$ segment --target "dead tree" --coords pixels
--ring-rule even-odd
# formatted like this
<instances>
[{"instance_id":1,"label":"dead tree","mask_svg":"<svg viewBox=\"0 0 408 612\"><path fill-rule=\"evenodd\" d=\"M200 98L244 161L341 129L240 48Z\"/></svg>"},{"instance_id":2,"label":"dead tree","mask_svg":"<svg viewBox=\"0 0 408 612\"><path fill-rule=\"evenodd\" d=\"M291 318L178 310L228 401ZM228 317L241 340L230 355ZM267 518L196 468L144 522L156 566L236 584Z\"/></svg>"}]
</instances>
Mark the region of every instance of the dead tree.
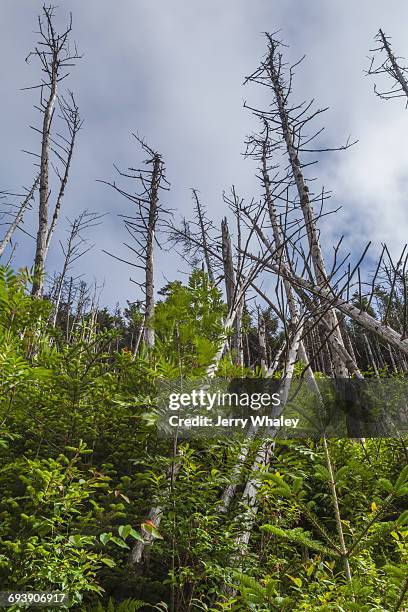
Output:
<instances>
[{"instance_id":1,"label":"dead tree","mask_svg":"<svg viewBox=\"0 0 408 612\"><path fill-rule=\"evenodd\" d=\"M236 552L233 557L239 562L245 553L252 533L259 507L258 498L258 492L260 485L259 475L265 470L273 457L274 449L274 443L272 439L266 439L259 446L254 458L250 477L247 481L243 492L241 502L246 510L243 517L241 514L238 519L243 528L240 534L236 537L235 542ZM287 402L291 385L300 344L303 332L303 322L301 322L291 342L287 341L289 348L288 353L283 372L282 382L280 388L280 396L281 400L280 407L283 410ZM227 588L223 590L230 595L236 594L234 590ZM245 460L246 456L241 452ZM228 502L232 501L230 496ZM249 449L245 445L244 448Z\"/></svg>"},{"instance_id":2,"label":"dead tree","mask_svg":"<svg viewBox=\"0 0 408 612\"><path fill-rule=\"evenodd\" d=\"M318 152L332 150L328 148L320 149L309 149L308 144L323 131L317 131L312 137L304 135L304 129L314 118L325 110L310 111L311 104L290 105L294 72L294 65L287 69L281 51L282 44L272 36L267 33L268 47L267 55L260 66L246 81L261 84L271 89L273 100L271 110L265 111L252 109L266 124L270 125L278 149L283 150L289 163L284 181L296 191L297 199L293 201L293 205L300 208L303 216L308 244L310 258L316 283L320 287L326 287L328 280L328 276L320 242L313 205L314 202L324 198L322 196L312 197L308 183L304 175L304 169L308 164L302 163L300 153ZM340 346L344 346L335 309L329 308L324 316L330 328L332 336ZM346 377L348 373L343 360L336 354L334 358L336 375L340 377ZM345 149L352 145L348 144L335 150Z\"/></svg>"},{"instance_id":3,"label":"dead tree","mask_svg":"<svg viewBox=\"0 0 408 612\"><path fill-rule=\"evenodd\" d=\"M205 205L201 202L198 190L194 188L192 191L194 204L193 209L194 214L192 219L181 218L181 228L172 217L166 224L166 231L169 243L177 248L180 256L184 260L194 269L205 268L211 282L215 285L222 274L223 265L219 258L214 256L214 250L221 249L219 231L208 217Z\"/></svg>"},{"instance_id":4,"label":"dead tree","mask_svg":"<svg viewBox=\"0 0 408 612\"><path fill-rule=\"evenodd\" d=\"M141 192L131 193L124 190L114 182L100 181L108 185L134 205L136 210L135 215L119 215L124 221L125 228L136 246L131 245L125 241L125 245L136 257L136 261L124 259L105 251L104 252L118 260L144 272L144 282L130 279L140 287L144 295L144 339L146 346L150 348L154 346L154 330L151 323L154 311L154 254L155 246L161 248L157 238L157 232L165 214L169 212L160 204L160 191L169 191L169 184L165 176L165 168L161 155L150 147L138 136L133 134L147 156L144 163L149 169L138 169L130 167L126 173L116 168L121 177L135 180L142 188Z\"/></svg>"},{"instance_id":5,"label":"dead tree","mask_svg":"<svg viewBox=\"0 0 408 612\"><path fill-rule=\"evenodd\" d=\"M261 362L260 364L262 372L268 372L268 361L266 339L266 329L265 320L263 314L259 309L258 314L258 339L260 350L261 358Z\"/></svg>"},{"instance_id":6,"label":"dead tree","mask_svg":"<svg viewBox=\"0 0 408 612\"><path fill-rule=\"evenodd\" d=\"M234 260L232 248L230 249L223 243L227 240L222 227L222 247L224 270L224 276L226 287L227 298L229 293L227 286L232 279L235 285L235 292L237 288L235 276L240 277L244 261L242 257L243 250L242 217L244 205L244 200L238 196L234 185L232 185L230 194L223 193L224 201L232 212L235 218L236 234L236 245L235 262ZM245 300L242 300L239 305L234 327L235 330L232 339L233 354L235 361L238 366L244 366L244 360L242 322ZM230 270L228 280L226 274L228 266ZM230 235L226 226L227 234ZM223 223L226 224L226 217ZM234 270L238 271L235 274Z\"/></svg>"},{"instance_id":7,"label":"dead tree","mask_svg":"<svg viewBox=\"0 0 408 612\"><path fill-rule=\"evenodd\" d=\"M28 192L21 204L13 220L10 224L8 229L3 239L0 244L0 258L4 252L8 245L11 241L15 231L19 227L23 220L24 215L26 211L30 206L39 183L39 176L37 176L31 188Z\"/></svg>"},{"instance_id":8,"label":"dead tree","mask_svg":"<svg viewBox=\"0 0 408 612\"><path fill-rule=\"evenodd\" d=\"M227 218L225 217L222 221L221 225L222 241L222 250L224 270L226 297L228 306L231 306L234 296L236 285L231 240L229 231Z\"/></svg>"},{"instance_id":9,"label":"dead tree","mask_svg":"<svg viewBox=\"0 0 408 612\"><path fill-rule=\"evenodd\" d=\"M246 291L253 283L262 270L262 264L249 267L246 255L254 230L250 229L249 234L244 237L241 231L241 216L243 208L243 200L237 196L235 188L232 187L231 196L224 195L224 200L232 211L236 219L237 235L237 244L233 247L227 218L223 219L221 226L221 236L216 236L213 224L209 221L205 226L205 238L200 231L191 231L192 223L183 218L181 228L172 221L167 224L167 231L170 242L182 247L182 254L187 261L193 262L198 253L203 257L205 251L211 263L211 267L220 279L224 279L226 299L229 311L224 323L224 330L232 335L232 343L234 360L237 365L243 365L243 353L242 320ZM221 351L225 350L226 342L222 344Z\"/></svg>"},{"instance_id":10,"label":"dead tree","mask_svg":"<svg viewBox=\"0 0 408 612\"><path fill-rule=\"evenodd\" d=\"M54 7L44 5L42 13L38 19L39 30L38 34L40 38L37 46L28 56L26 62L34 57L39 61L43 76L40 84L24 89L40 89L40 102L37 108L43 116L41 129L34 128L41 136L41 155L34 154L39 160L39 210L32 295L37 297L41 297L44 285L45 262L50 240L57 221L68 177L76 134L81 124L78 113L78 109L70 93L70 103L59 97L58 91L60 82L69 75L68 69L73 66L76 60L80 58L75 45L71 49L70 38L72 27L72 15L67 27L62 33L58 33L54 24ZM50 158L50 153L56 153L57 162L62 162L64 169L62 173L57 170L57 174L60 184L59 192L56 202L53 220L49 229L49 209L51 192L50 179L50 166L56 169ZM70 127L70 139L63 138L54 138L52 132L55 110L58 103L64 120Z\"/></svg>"},{"instance_id":11,"label":"dead tree","mask_svg":"<svg viewBox=\"0 0 408 612\"><path fill-rule=\"evenodd\" d=\"M84 232L100 224L102 215L85 210L76 218L72 222L68 220L69 224L69 229L68 238L65 245L60 240L60 244L64 257L64 261L61 273L58 275L53 292L53 299L54 305L52 319L52 327L56 326L64 284L68 275L71 271L73 264L93 248L94 244L89 242L83 235Z\"/></svg>"},{"instance_id":12,"label":"dead tree","mask_svg":"<svg viewBox=\"0 0 408 612\"><path fill-rule=\"evenodd\" d=\"M203 256L206 264L207 273L210 280L214 285L215 279L213 267L213 263L211 257L208 246L209 240L209 231L212 226L212 222L207 219L205 210L199 199L198 192L196 189L192 189L193 196L195 201L195 210L199 231L201 238Z\"/></svg>"},{"instance_id":13,"label":"dead tree","mask_svg":"<svg viewBox=\"0 0 408 612\"><path fill-rule=\"evenodd\" d=\"M392 83L391 89L386 90L378 89L377 84L374 85L374 90L377 96L385 100L404 97L407 98L406 107L408 107L408 67L402 64L403 58L396 56L391 46L389 39L385 34L381 28L376 35L375 40L379 46L370 51L379 55L380 59L378 61L376 55L371 58L370 65L366 75L377 76L385 75L391 79Z\"/></svg>"},{"instance_id":14,"label":"dead tree","mask_svg":"<svg viewBox=\"0 0 408 612\"><path fill-rule=\"evenodd\" d=\"M230 310L233 306L234 301L237 289L238 289L235 271L232 247L227 218L225 217L222 222L221 227L223 266L227 305ZM242 320L243 299L238 306L234 322L234 331L231 344L233 360L238 365L243 365L242 331L241 332Z\"/></svg>"},{"instance_id":15,"label":"dead tree","mask_svg":"<svg viewBox=\"0 0 408 612\"><path fill-rule=\"evenodd\" d=\"M293 243L293 239L286 241L287 232L288 228L283 225L277 210L277 206L270 176L270 171L275 168L271 165L271 159L280 145L271 141L268 121L264 120L263 125L263 132L259 135L252 136L247 142L247 154L260 162L260 178L264 193L265 206L273 237L273 242L268 239L262 227L255 219L250 208L246 208L244 212L250 225L254 227L259 240L270 252L275 254L275 260L278 267L282 265L288 268L292 266L289 247ZM335 334L331 322L326 319L327 307L322 318L327 328L327 339L338 361L344 363L352 373L361 376L355 361ZM294 291L288 278L283 278L283 286L286 300L288 305L290 318L292 325L297 326L299 321L299 308L296 302ZM274 183L278 193L287 191L287 180L283 179L278 180L275 174ZM282 311L279 316L283 323L285 322L285 315ZM288 201L283 214L286 218ZM314 310L310 315L316 314ZM325 348L323 343L321 349Z\"/></svg>"},{"instance_id":16,"label":"dead tree","mask_svg":"<svg viewBox=\"0 0 408 612\"><path fill-rule=\"evenodd\" d=\"M58 177L60 185L56 200L53 216L47 233L45 255L46 256L50 247L50 243L58 221L65 192L68 181L76 139L78 133L82 126L82 121L79 114L79 109L75 101L73 94L70 92L67 100L60 96L58 102L61 116L66 126L68 137L60 136L58 142L54 140L52 149L60 162L62 167L62 172L55 166L55 171Z\"/></svg>"}]
</instances>

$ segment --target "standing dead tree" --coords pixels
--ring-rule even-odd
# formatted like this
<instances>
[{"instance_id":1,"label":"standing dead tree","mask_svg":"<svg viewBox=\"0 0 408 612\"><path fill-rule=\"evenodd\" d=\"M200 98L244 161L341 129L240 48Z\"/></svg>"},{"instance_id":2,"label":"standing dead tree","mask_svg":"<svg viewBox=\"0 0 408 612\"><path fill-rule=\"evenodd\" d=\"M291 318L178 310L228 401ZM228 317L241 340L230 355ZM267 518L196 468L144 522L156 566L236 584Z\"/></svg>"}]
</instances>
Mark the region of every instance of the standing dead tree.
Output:
<instances>
[{"instance_id":1,"label":"standing dead tree","mask_svg":"<svg viewBox=\"0 0 408 612\"><path fill-rule=\"evenodd\" d=\"M242 227L242 219L244 204L244 199L237 194L234 184L229 195L223 194L224 201L232 212L235 218L236 235L235 262L232 247L228 244L229 234L226 217L222 223L222 246L224 273L227 301L231 293L231 288L236 292L236 276L239 276L243 264L242 255L243 254L242 247L243 238ZM236 318L234 325L234 332L231 343L233 356L236 365L243 366L244 360L242 322L245 300L244 298L239 305ZM237 271L236 275L234 271L234 266Z\"/></svg>"},{"instance_id":2,"label":"standing dead tree","mask_svg":"<svg viewBox=\"0 0 408 612\"><path fill-rule=\"evenodd\" d=\"M136 261L130 261L104 251L107 254L144 272L144 282L130 279L140 287L145 297L144 328L144 339L146 346L150 348L154 346L154 331L151 325L154 309L154 252L155 246L161 248L157 238L157 232L165 214L170 212L160 204L160 191L169 191L169 184L165 176L165 168L161 155L150 147L138 136L133 134L147 156L144 163L149 169L137 169L130 167L126 172L116 169L122 178L126 178L136 181L143 189L138 193L130 193L118 186L115 182L99 181L108 185L134 205L136 210L135 215L119 215L124 221L125 228L136 246L131 245L125 242L124 244L136 257Z\"/></svg>"},{"instance_id":3,"label":"standing dead tree","mask_svg":"<svg viewBox=\"0 0 408 612\"><path fill-rule=\"evenodd\" d=\"M83 235L84 232L100 224L100 221L103 215L85 210L76 218L71 222L69 220L69 229L68 238L65 245L60 240L60 244L64 257L64 261L61 272L58 276L55 283L53 292L53 298L54 306L52 318L52 326L56 326L64 284L71 269L74 263L93 248L94 244L90 243Z\"/></svg>"},{"instance_id":4,"label":"standing dead tree","mask_svg":"<svg viewBox=\"0 0 408 612\"><path fill-rule=\"evenodd\" d=\"M65 30L58 34L54 24L55 12L54 7L44 5L42 12L38 19L39 31L39 41L35 49L27 56L27 62L34 57L39 61L43 75L40 84L25 88L27 90L40 89L40 102L37 108L43 117L41 129L34 128L41 136L41 155L32 153L39 161L39 210L32 295L38 297L43 294L44 282L45 262L52 234L57 222L67 182L77 133L81 126L78 108L71 92L67 100L58 96L59 85L69 74L69 70L80 57L75 45L71 49L70 38L72 30L72 15ZM58 191L53 218L49 228L49 209L51 192L50 177L50 166L55 170L60 184ZM60 110L63 121L68 125L69 137L56 135L54 139L52 131L57 104ZM62 163L63 170L59 171L51 160L51 153L55 153L57 164Z\"/></svg>"},{"instance_id":5,"label":"standing dead tree","mask_svg":"<svg viewBox=\"0 0 408 612\"><path fill-rule=\"evenodd\" d=\"M389 39L380 28L374 40L380 45L370 51L380 55L381 59L377 62L377 54L371 58L369 69L367 71L367 75L376 76L380 76L385 75L391 78L392 84L391 89L386 90L378 89L377 84L374 85L374 92L382 99L387 100L404 97L407 98L406 107L408 107L408 67L402 64L403 58L396 56L391 46Z\"/></svg>"},{"instance_id":6,"label":"standing dead tree","mask_svg":"<svg viewBox=\"0 0 408 612\"><path fill-rule=\"evenodd\" d=\"M223 264L227 305L231 311L237 290L237 281L234 264L233 253L227 218L225 217L222 221L221 225L222 247ZM243 365L242 331L241 332L243 306L244 300L241 300L237 306L236 314L234 322L234 330L231 343L232 353L233 359L237 365ZM238 260L238 271L241 263Z\"/></svg>"},{"instance_id":7,"label":"standing dead tree","mask_svg":"<svg viewBox=\"0 0 408 612\"><path fill-rule=\"evenodd\" d=\"M169 242L179 248L179 255L193 268L197 268L203 265L204 261L206 271L211 282L215 284L222 273L222 263L213 255L214 248L214 244L219 245L220 239L219 232L212 221L208 217L206 208L200 199L198 190L194 188L192 190L194 206L193 207L193 217L190 221L184 217L181 220L181 228L176 225L173 220L169 221L166 225L166 229ZM217 246L216 249L221 248Z\"/></svg>"},{"instance_id":8,"label":"standing dead tree","mask_svg":"<svg viewBox=\"0 0 408 612\"><path fill-rule=\"evenodd\" d=\"M324 194L313 195L310 191L308 182L303 171L311 162L303 163L300 158L300 153L316 153L324 151L346 149L351 145L350 143L338 148L309 149L309 144L322 132L321 128L311 136L304 133L305 127L326 109L311 110L312 103L306 104L291 105L290 100L292 91L295 66L286 67L281 50L283 44L267 33L268 51L259 68L244 81L260 84L270 89L272 96L271 110L266 111L250 109L271 127L276 148L282 151L288 162L283 182L294 189L293 204L295 208L299 207L303 215L309 252L307 258L311 260L314 277L319 287L324 287L328 281L328 275L320 242L319 232L317 228L313 204L324 199ZM342 348L344 344L335 309L328 309L324 316L330 328L332 336ZM346 377L348 372L343 360L336 354L333 359L336 375L340 377Z\"/></svg>"},{"instance_id":9,"label":"standing dead tree","mask_svg":"<svg viewBox=\"0 0 408 612\"><path fill-rule=\"evenodd\" d=\"M212 226L212 222L207 219L205 209L199 199L198 192L196 189L192 189L195 205L194 207L197 220L197 223L203 247L203 254L206 265L207 273L210 280L214 285L215 281L215 278L212 259L210 255L208 246L209 240L209 231Z\"/></svg>"}]
</instances>

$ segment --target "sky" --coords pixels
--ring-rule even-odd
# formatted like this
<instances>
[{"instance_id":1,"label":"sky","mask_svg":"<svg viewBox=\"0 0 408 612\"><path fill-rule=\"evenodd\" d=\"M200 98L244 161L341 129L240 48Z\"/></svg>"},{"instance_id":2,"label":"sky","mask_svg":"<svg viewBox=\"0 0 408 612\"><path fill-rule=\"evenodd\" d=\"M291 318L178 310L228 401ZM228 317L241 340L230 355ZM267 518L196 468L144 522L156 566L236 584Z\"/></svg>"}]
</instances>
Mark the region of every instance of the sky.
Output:
<instances>
[{"instance_id":1,"label":"sky","mask_svg":"<svg viewBox=\"0 0 408 612\"><path fill-rule=\"evenodd\" d=\"M263 92L252 86L243 86L244 77L253 72L266 50L263 31L278 31L288 45L287 55L290 62L307 55L297 72L295 86L299 99L315 98L319 106L331 107L324 118L326 144L343 144L349 135L359 143L348 151L326 155L314 170L319 184L334 192L330 207L342 206L340 213L328 217L322 228L322 241L327 255L342 233L356 260L368 241L372 240L372 261L384 241L396 254L406 241L408 222L406 199L408 176L404 147L408 116L402 100L383 102L373 94L373 79L364 75L374 36L381 26L391 38L398 55L408 56L405 27L408 20L408 3L396 0L391 5L380 0L250 0L158 0L151 2L144 0L66 0L58 6L56 23L62 28L71 10L73 15L73 36L83 57L72 70L65 86L74 91L84 122L78 141L60 222L47 259L47 272L59 271L62 259L59 241L66 238L67 221L85 209L106 214L102 223L88 235L96 246L80 260L74 273L105 284L101 302L111 307L141 298L140 291L130 280L134 269L107 256L104 250L126 258L125 231L118 214L131 214L131 206L98 180L115 179L114 163L120 167L139 166L143 157L131 133L138 132L152 147L162 153L171 190L163 195L163 203L178 216L192 214L191 187L197 188L216 225L227 212L221 194L234 184L238 193L248 200L260 194L253 161L243 158L245 136L257 128L256 120L243 106L245 99L251 106L266 100ZM34 174L33 159L22 150L40 151L38 135L30 126L38 126L38 91L21 89L39 82L39 66L33 61L27 64L24 59L37 42L36 18L43 4L36 0L2 0L0 16L0 76L2 87L0 126L3 154L0 158L0 189L17 193L31 184ZM156 287L183 276L186 267L173 250L156 252ZM15 266L32 266L35 241L18 231ZM34 233L37 210L28 213L24 227Z\"/></svg>"}]
</instances>

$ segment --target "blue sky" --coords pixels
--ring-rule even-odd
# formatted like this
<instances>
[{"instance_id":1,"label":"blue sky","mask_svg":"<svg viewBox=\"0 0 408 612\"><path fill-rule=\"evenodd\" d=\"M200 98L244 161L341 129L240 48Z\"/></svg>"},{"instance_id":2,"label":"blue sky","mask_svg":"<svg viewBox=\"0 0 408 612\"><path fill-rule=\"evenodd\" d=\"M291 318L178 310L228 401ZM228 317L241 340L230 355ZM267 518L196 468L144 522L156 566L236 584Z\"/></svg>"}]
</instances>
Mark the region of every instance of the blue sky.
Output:
<instances>
[{"instance_id":1,"label":"blue sky","mask_svg":"<svg viewBox=\"0 0 408 612\"><path fill-rule=\"evenodd\" d=\"M397 0L390 5L378 0L313 0L205 0L155 0L123 0L119 3L105 0L65 0L58 9L58 21L62 26L70 9L73 14L74 37L84 57L73 70L68 85L75 93L84 120L59 227L51 248L47 265L49 273L61 266L59 239L65 238L65 216L74 217L85 208L107 214L102 225L94 230L95 249L80 261L80 271L89 279L106 280L102 302L112 305L140 297L137 286L128 281L133 270L101 253L103 248L123 257L124 228L116 213L130 212L129 205L96 180L114 178L113 162L123 167L140 163L141 155L130 133L138 131L165 159L171 190L164 198L166 205L188 216L191 206L190 187L199 189L211 215L218 224L225 212L221 193L235 183L238 192L248 200L259 194L252 161L242 159L245 135L257 127L255 119L243 107L243 100L256 105L264 94L254 88L241 86L245 76L255 69L266 47L262 32L280 29L289 46L289 60L308 55L295 81L299 99L315 97L320 106L331 106L325 118L327 142L341 144L350 134L360 142L351 150L326 157L315 172L321 184L334 192L332 206L343 205L342 212L323 223L323 242L327 252L342 233L357 258L368 239L374 240L373 257L383 240L396 252L406 240L408 215L406 206L407 170L404 147L408 116L402 101L381 102L372 93L373 81L363 74L376 31L381 27L393 37L393 44L399 54L408 56L405 28L408 18L408 3ZM32 159L22 154L22 149L40 150L37 135L28 127L40 121L32 105L37 102L36 92L23 92L21 88L38 82L38 66L23 62L36 40L36 17L43 3L33 0L2 0L0 31L0 75L2 86L0 125L3 153L0 159L0 189L16 191L29 184L34 173ZM158 252L156 262L157 287L176 277L185 267L174 253ZM32 265L34 242L19 232L16 265ZM26 228L36 228L34 211L27 217Z\"/></svg>"}]
</instances>

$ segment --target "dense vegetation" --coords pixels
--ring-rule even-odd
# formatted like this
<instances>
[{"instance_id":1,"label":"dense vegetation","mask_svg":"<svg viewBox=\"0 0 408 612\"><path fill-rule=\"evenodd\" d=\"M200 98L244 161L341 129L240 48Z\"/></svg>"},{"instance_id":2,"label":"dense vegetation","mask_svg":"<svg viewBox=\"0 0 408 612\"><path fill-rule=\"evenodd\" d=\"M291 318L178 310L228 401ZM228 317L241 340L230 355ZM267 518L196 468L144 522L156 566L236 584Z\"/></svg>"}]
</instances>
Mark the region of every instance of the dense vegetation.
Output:
<instances>
[{"instance_id":1,"label":"dense vegetation","mask_svg":"<svg viewBox=\"0 0 408 612\"><path fill-rule=\"evenodd\" d=\"M1 415L0 476L2 496L0 504L0 581L3 590L69 590L74 609L105 610L161 609L190 610L396 610L408 562L406 498L408 483L405 442L397 439L372 439L360 444L348 439L329 442L346 542L350 552L352 584L348 584L340 561L326 459L321 442L302 440L276 442L273 459L260 476L259 505L248 546L240 547L238 538L251 511L240 494L226 513L218 512L219 497L229 481L239 447L230 439L205 444L180 442L175 455L174 441L158 439L155 432L154 384L160 379L175 376L199 377L212 358L225 308L219 291L210 288L205 273L194 272L187 286L171 283L157 307L155 348L134 357L125 332L130 323L122 319L119 331L111 325L90 327L86 315L73 325L68 342L63 329L50 327L51 302L31 297L26 293L27 274L0 269ZM141 524L155 536L141 567L129 565L129 550L140 537ZM164 507L159 529L145 522L152 500ZM256 442L241 475L241 483L249 478ZM180 467L170 486L166 485L168 468L174 461Z\"/></svg>"}]
</instances>

